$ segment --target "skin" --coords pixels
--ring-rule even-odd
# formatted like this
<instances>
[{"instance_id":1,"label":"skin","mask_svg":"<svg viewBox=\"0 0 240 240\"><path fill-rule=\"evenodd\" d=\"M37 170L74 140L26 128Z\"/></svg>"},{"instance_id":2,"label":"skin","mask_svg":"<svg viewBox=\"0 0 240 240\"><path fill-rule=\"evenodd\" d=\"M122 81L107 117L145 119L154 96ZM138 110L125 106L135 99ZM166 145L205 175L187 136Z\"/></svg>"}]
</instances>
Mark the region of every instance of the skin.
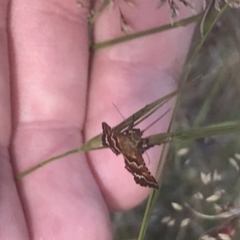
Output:
<instances>
[{"instance_id":1,"label":"skin","mask_svg":"<svg viewBox=\"0 0 240 240\"><path fill-rule=\"evenodd\" d=\"M2 0L0 11L0 39L1 43L0 54L0 112L1 118L0 133L0 239L50 239L90 239L107 240L113 238L109 216L110 211L122 211L132 208L144 200L149 193L149 189L136 185L130 173L125 170L122 156L116 157L109 149L94 151L84 154L76 154L54 162L31 174L19 182L14 182L14 176L42 160L80 146L85 141L101 132L101 122L105 121L113 126L123 120L111 103L116 105L122 113L126 117L150 102L176 89L178 77L180 73L191 41L194 25L142 38L100 50L90 56L88 49L89 43L87 17L89 10L85 8L79 8L74 1L64 0L54 0L42 1L32 0L6 1ZM123 2L119 3L123 14L135 32L162 25L170 21L168 6L156 11L153 1L140 1L134 9ZM119 11L115 4L113 7L104 11L95 24L94 37L95 43L121 36ZM170 117L170 113L148 131L147 134L166 131ZM151 162L147 164L153 174L156 169L160 148L155 148L149 154ZM183 10L181 17L190 16L190 10ZM157 116L174 104L173 102L161 110ZM147 126L152 119L139 127ZM84 2L85 6L90 3Z\"/></svg>"}]
</instances>

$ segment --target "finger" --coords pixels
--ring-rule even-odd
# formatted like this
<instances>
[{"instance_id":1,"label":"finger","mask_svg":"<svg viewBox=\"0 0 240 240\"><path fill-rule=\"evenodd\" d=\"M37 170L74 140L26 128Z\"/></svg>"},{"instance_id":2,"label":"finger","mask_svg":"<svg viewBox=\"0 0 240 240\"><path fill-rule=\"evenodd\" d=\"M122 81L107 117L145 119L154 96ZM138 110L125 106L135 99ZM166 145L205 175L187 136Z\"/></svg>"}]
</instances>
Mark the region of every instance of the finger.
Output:
<instances>
[{"instance_id":1,"label":"finger","mask_svg":"<svg viewBox=\"0 0 240 240\"><path fill-rule=\"evenodd\" d=\"M88 11L84 8L79 9L74 1L37 1L24 0L13 2L11 31L13 62L13 79L14 109L14 135L12 151L16 173L20 173L38 162L81 145L86 99L88 64L88 30L87 17ZM85 158L83 155L78 154L50 164L26 177L18 185L30 233L32 239L104 239L110 239L110 232L108 212Z\"/></svg>"},{"instance_id":2,"label":"finger","mask_svg":"<svg viewBox=\"0 0 240 240\"><path fill-rule=\"evenodd\" d=\"M0 211L0 239L19 239L19 240L28 238L28 234L25 221L24 216L21 209L21 205L15 185L9 154L9 145L11 133L11 111L10 88L9 60L8 56L9 52L8 53L9 45L8 47L7 25L8 1L2 1L0 11L1 11L0 18L0 41L1 45L0 52L0 112L1 119L0 126L0 194L1 198Z\"/></svg>"},{"instance_id":3,"label":"finger","mask_svg":"<svg viewBox=\"0 0 240 240\"><path fill-rule=\"evenodd\" d=\"M112 104L113 103L119 108L123 115L127 117L144 106L176 89L177 85L177 79L183 66L189 46L194 26L191 25L186 27L172 30L140 38L103 49L95 52L92 70L88 113L87 118L87 129L86 138L88 139L101 131L101 122L106 121L109 125L114 126L122 120ZM116 157L109 149L89 153L92 168L110 208L117 210L126 209L130 208L141 202L149 193L149 189L141 187L135 183L132 176L124 167L123 156ZM96 42L100 42L115 38L124 35L121 31L121 19L119 8L128 23L135 32L141 31L165 24L169 21L169 13L167 7L157 11L150 2L138 2L136 8L131 8L123 3L120 7L115 4L113 8L105 10L96 22L95 33ZM168 127L171 114L169 114L156 124L150 131L157 133L166 131ZM155 173L159 157L159 148L155 148L150 155L151 163L148 167L151 173ZM169 108L173 108L173 101L165 106L158 114L160 115ZM183 17L190 15L185 11Z\"/></svg>"}]
</instances>

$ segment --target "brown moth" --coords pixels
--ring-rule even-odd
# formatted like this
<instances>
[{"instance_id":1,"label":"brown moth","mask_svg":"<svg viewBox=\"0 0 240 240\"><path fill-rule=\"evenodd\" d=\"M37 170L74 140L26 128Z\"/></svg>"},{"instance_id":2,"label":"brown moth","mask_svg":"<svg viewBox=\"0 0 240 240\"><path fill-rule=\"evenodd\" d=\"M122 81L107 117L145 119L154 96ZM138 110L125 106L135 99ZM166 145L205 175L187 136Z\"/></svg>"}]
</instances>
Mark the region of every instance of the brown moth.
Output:
<instances>
[{"instance_id":1,"label":"brown moth","mask_svg":"<svg viewBox=\"0 0 240 240\"><path fill-rule=\"evenodd\" d=\"M107 123L103 122L102 125L103 132L102 137L102 142L103 146L108 147L117 155L122 154L124 157L125 163L125 167L134 177L135 182L141 186L153 188L158 189L158 184L156 180L150 172L147 167L145 163L142 155L144 152L146 150L153 146L153 145L148 144L148 139L144 138L141 138L142 132L137 128L132 128L131 126L126 130L122 132L112 129Z\"/></svg>"}]
</instances>

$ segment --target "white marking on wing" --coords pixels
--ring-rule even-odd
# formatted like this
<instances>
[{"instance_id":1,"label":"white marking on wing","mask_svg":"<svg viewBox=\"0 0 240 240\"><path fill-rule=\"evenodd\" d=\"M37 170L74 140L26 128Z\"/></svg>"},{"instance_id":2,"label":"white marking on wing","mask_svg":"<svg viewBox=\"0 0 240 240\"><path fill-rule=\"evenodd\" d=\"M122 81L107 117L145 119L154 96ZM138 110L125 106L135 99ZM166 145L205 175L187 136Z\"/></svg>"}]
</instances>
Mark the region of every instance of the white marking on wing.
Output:
<instances>
[{"instance_id":1,"label":"white marking on wing","mask_svg":"<svg viewBox=\"0 0 240 240\"><path fill-rule=\"evenodd\" d=\"M109 146L112 150L113 152L118 154L122 152L121 151L117 146L117 140L115 140L113 132L110 137L113 143L114 147L110 146Z\"/></svg>"},{"instance_id":2,"label":"white marking on wing","mask_svg":"<svg viewBox=\"0 0 240 240\"><path fill-rule=\"evenodd\" d=\"M125 159L128 163L130 165L135 165L138 169L142 169L140 168L144 167L144 164L139 165L135 162L132 161L131 163L126 157Z\"/></svg>"},{"instance_id":3,"label":"white marking on wing","mask_svg":"<svg viewBox=\"0 0 240 240\"><path fill-rule=\"evenodd\" d=\"M143 175L139 175L139 174L133 172L133 175L138 178L140 179L144 179L147 183L152 184L154 184L155 186L156 183L152 181L148 181ZM150 174L150 176L151 176L151 175Z\"/></svg>"}]
</instances>

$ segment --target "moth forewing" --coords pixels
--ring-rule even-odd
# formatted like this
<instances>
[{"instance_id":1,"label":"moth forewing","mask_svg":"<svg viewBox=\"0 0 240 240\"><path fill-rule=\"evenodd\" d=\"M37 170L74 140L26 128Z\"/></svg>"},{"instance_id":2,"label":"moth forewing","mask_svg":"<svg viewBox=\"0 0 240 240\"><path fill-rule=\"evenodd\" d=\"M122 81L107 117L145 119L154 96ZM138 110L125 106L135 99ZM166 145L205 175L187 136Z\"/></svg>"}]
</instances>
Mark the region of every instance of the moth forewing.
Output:
<instances>
[{"instance_id":1,"label":"moth forewing","mask_svg":"<svg viewBox=\"0 0 240 240\"><path fill-rule=\"evenodd\" d=\"M102 125L103 132L102 137L102 142L103 146L108 147L117 155L119 155L121 152L121 150L118 144L117 138L115 137L116 133L114 131L107 123L103 122Z\"/></svg>"}]
</instances>

